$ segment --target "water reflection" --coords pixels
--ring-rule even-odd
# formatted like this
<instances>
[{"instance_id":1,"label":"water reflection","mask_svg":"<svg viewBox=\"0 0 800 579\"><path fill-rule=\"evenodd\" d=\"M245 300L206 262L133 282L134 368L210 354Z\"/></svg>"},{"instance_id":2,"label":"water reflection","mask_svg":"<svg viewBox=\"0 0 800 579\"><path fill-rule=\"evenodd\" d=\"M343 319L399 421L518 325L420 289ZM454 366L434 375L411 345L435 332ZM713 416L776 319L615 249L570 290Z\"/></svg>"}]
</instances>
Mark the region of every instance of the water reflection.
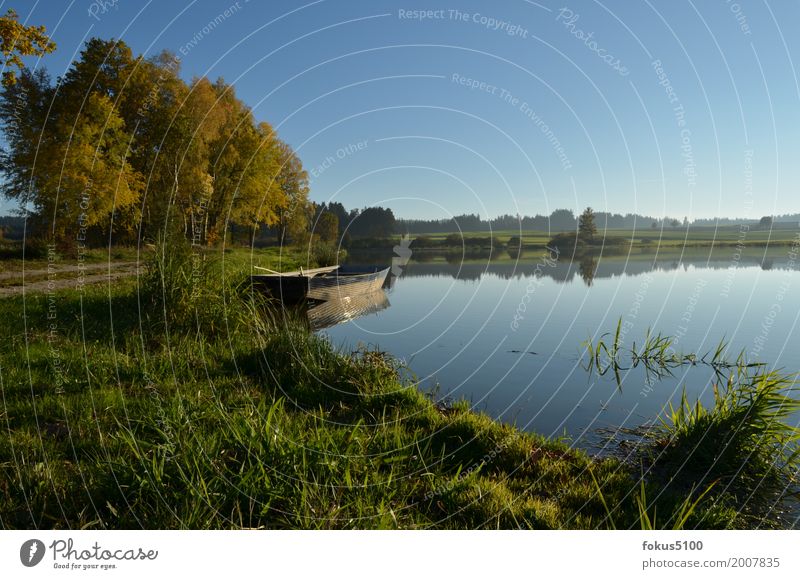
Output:
<instances>
[{"instance_id":1,"label":"water reflection","mask_svg":"<svg viewBox=\"0 0 800 579\"><path fill-rule=\"evenodd\" d=\"M369 314L373 314L389 307L390 303L384 291L380 290L360 295L344 296L317 304L308 309L307 314L310 327L313 331L317 331L335 326Z\"/></svg>"},{"instance_id":2,"label":"water reflection","mask_svg":"<svg viewBox=\"0 0 800 579\"><path fill-rule=\"evenodd\" d=\"M579 276L587 286L591 287L597 279L613 278L624 275L635 276L658 271L674 271L680 269L699 268L716 270L757 267L765 271L792 268L785 255L767 256L762 250L760 254L735 256L731 248L720 248L713 253L678 255L659 253L644 253L627 256L612 256L585 254L573 260L562 256L554 267L537 268L542 252L526 251L522 254L516 250L507 249L490 253L486 250L484 257L477 258L471 253L451 253L417 252L402 273L403 277L446 277L466 281L476 281L486 276L498 277L505 280L538 276L548 277L558 282L570 282ZM354 254L350 257L353 263L386 258Z\"/></svg>"},{"instance_id":3,"label":"water reflection","mask_svg":"<svg viewBox=\"0 0 800 579\"><path fill-rule=\"evenodd\" d=\"M590 287L592 286L597 268L597 263L593 256L589 255L582 258L579 265L579 273L585 284Z\"/></svg>"}]
</instances>

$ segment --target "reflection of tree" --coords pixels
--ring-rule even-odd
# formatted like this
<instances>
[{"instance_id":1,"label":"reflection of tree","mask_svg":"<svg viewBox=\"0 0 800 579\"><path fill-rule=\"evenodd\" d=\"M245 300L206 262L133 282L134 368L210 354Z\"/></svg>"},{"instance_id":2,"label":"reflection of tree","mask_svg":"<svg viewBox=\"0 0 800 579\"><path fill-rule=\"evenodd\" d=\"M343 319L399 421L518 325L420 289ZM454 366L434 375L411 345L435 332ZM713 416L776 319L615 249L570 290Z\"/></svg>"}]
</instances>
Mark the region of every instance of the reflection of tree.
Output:
<instances>
[{"instance_id":1,"label":"reflection of tree","mask_svg":"<svg viewBox=\"0 0 800 579\"><path fill-rule=\"evenodd\" d=\"M487 248L485 249L465 249L461 251L457 251L447 252L444 256L447 263L451 265L460 265L465 261L488 260L499 257L501 251L497 251Z\"/></svg>"},{"instance_id":2,"label":"reflection of tree","mask_svg":"<svg viewBox=\"0 0 800 579\"><path fill-rule=\"evenodd\" d=\"M460 253L453 252L449 252L444 255L447 264L452 265L459 265L463 262L464 258L463 254L459 252Z\"/></svg>"},{"instance_id":3,"label":"reflection of tree","mask_svg":"<svg viewBox=\"0 0 800 579\"><path fill-rule=\"evenodd\" d=\"M493 261L498 255L506 257L508 248L495 248L494 253L486 249L448 252L430 251L416 251L404 272L402 277L448 277L465 281L478 280L485 274L506 280L514 278L546 277L558 283L569 283L579 276L590 286L596 278L608 278L623 275L633 276L656 272L671 272L678 268L684 269L689 265L714 269L723 269L729 267L729 261L708 261L707 254L696 258L677 261L670 258L661 261L648 259L625 259L603 258L601 264L598 255L583 255L579 261L561 260L553 267L541 265L541 257L536 250L527 249L525 260ZM391 255L349 251L349 262L371 265L391 262ZM742 259L742 266L759 267L766 269L787 269L787 263L769 258L759 259Z\"/></svg>"},{"instance_id":4,"label":"reflection of tree","mask_svg":"<svg viewBox=\"0 0 800 579\"><path fill-rule=\"evenodd\" d=\"M509 256L513 259L521 259L524 254L524 250L519 246L513 246L509 245L507 248L507 252Z\"/></svg>"},{"instance_id":5,"label":"reflection of tree","mask_svg":"<svg viewBox=\"0 0 800 579\"><path fill-rule=\"evenodd\" d=\"M509 256L513 259L517 260L521 258L524 252L524 245L522 239L518 236L512 236L509 240L506 245L506 249Z\"/></svg>"},{"instance_id":6,"label":"reflection of tree","mask_svg":"<svg viewBox=\"0 0 800 579\"><path fill-rule=\"evenodd\" d=\"M419 262L429 262L434 260L437 256L436 252L424 251L417 251L413 253L413 260Z\"/></svg>"},{"instance_id":7,"label":"reflection of tree","mask_svg":"<svg viewBox=\"0 0 800 579\"><path fill-rule=\"evenodd\" d=\"M592 287L597 267L597 263L591 255L588 255L583 257L579 265L579 274L588 287Z\"/></svg>"},{"instance_id":8,"label":"reflection of tree","mask_svg":"<svg viewBox=\"0 0 800 579\"><path fill-rule=\"evenodd\" d=\"M501 247L492 247L490 251L489 260L498 260L502 258L503 256L503 252Z\"/></svg>"}]
</instances>

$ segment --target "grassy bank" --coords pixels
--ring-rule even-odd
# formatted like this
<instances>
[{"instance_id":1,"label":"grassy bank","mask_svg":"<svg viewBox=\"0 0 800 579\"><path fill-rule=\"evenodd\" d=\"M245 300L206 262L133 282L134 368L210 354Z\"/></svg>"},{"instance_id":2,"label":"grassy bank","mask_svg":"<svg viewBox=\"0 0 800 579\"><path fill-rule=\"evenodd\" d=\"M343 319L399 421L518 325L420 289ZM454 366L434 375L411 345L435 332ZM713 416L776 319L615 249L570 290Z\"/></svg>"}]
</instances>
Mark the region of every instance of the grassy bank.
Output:
<instances>
[{"instance_id":1,"label":"grassy bank","mask_svg":"<svg viewBox=\"0 0 800 579\"><path fill-rule=\"evenodd\" d=\"M171 251L152 263L138 285L133 279L112 286L0 300L0 367L3 434L0 438L0 524L6 528L615 528L654 526L749 527L773 523L743 509L731 486L675 482L671 462L649 470L641 483L642 465L610 458L594 459L562 442L523 432L471 410L466 403L443 405L417 390L392 359L376 351L338 352L328 342L308 332L301 318L251 300L236 264L193 260L191 254ZM665 444L663 436L647 448Z\"/></svg>"}]
</instances>

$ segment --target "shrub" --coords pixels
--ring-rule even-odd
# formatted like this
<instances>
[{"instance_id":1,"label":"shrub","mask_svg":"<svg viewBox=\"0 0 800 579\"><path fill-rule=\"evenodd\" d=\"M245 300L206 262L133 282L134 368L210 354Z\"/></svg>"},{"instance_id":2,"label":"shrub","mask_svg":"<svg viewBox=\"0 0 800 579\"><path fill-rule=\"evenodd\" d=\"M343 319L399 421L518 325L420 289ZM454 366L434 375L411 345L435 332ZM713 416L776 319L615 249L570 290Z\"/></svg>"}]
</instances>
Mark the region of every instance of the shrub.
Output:
<instances>
[{"instance_id":1,"label":"shrub","mask_svg":"<svg viewBox=\"0 0 800 579\"><path fill-rule=\"evenodd\" d=\"M147 261L141 285L141 297L152 329L156 331L164 330L182 332L196 331L200 329L209 334L215 334L227 327L232 318L238 320L243 312L241 295L247 284L247 278L244 272L229 271L223 272L212 255L203 249L194 247L181 235L158 239L155 249Z\"/></svg>"},{"instance_id":2,"label":"shrub","mask_svg":"<svg viewBox=\"0 0 800 579\"><path fill-rule=\"evenodd\" d=\"M440 244L439 242L428 236L419 236L414 238L412 242L414 247L419 248L431 248L439 246Z\"/></svg>"},{"instance_id":3,"label":"shrub","mask_svg":"<svg viewBox=\"0 0 800 579\"><path fill-rule=\"evenodd\" d=\"M347 252L344 250L338 250L336 246L330 243L316 242L312 245L310 256L311 260L319 267L323 267L335 265L346 258Z\"/></svg>"},{"instance_id":4,"label":"shrub","mask_svg":"<svg viewBox=\"0 0 800 579\"><path fill-rule=\"evenodd\" d=\"M569 255L582 251L586 246L585 242L579 238L575 232L570 232L566 233L560 233L553 236L550 240L548 244L551 247L558 250L560 254Z\"/></svg>"},{"instance_id":5,"label":"shrub","mask_svg":"<svg viewBox=\"0 0 800 579\"><path fill-rule=\"evenodd\" d=\"M444 244L448 246L459 246L459 247L464 245L464 237L460 234L454 233L447 235L445 239Z\"/></svg>"}]
</instances>

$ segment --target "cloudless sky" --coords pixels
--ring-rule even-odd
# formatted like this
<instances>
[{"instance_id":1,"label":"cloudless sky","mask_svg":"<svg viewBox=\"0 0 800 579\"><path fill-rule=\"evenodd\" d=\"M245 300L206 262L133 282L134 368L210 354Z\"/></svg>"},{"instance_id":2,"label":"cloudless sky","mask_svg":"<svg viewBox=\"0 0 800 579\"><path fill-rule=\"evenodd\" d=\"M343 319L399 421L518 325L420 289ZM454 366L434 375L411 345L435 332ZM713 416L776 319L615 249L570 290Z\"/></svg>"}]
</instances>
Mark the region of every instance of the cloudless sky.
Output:
<instances>
[{"instance_id":1,"label":"cloudless sky","mask_svg":"<svg viewBox=\"0 0 800 579\"><path fill-rule=\"evenodd\" d=\"M75 1L2 2L2 11L13 7L27 24L44 24L58 46L56 53L28 63L46 67L54 78L64 73L89 37L119 38L147 57L169 48L181 58L183 78L224 76L260 120L268 120L298 152L311 176L313 201L338 200L348 207L388 204L399 216L439 218L471 211L486 215L547 213L561 207L695 218L715 216L751 217L800 211L800 82L798 78L800 3L792 1L607 1L533 2L526 0L436 2L367 0L271 1L241 0Z\"/></svg>"}]
</instances>

